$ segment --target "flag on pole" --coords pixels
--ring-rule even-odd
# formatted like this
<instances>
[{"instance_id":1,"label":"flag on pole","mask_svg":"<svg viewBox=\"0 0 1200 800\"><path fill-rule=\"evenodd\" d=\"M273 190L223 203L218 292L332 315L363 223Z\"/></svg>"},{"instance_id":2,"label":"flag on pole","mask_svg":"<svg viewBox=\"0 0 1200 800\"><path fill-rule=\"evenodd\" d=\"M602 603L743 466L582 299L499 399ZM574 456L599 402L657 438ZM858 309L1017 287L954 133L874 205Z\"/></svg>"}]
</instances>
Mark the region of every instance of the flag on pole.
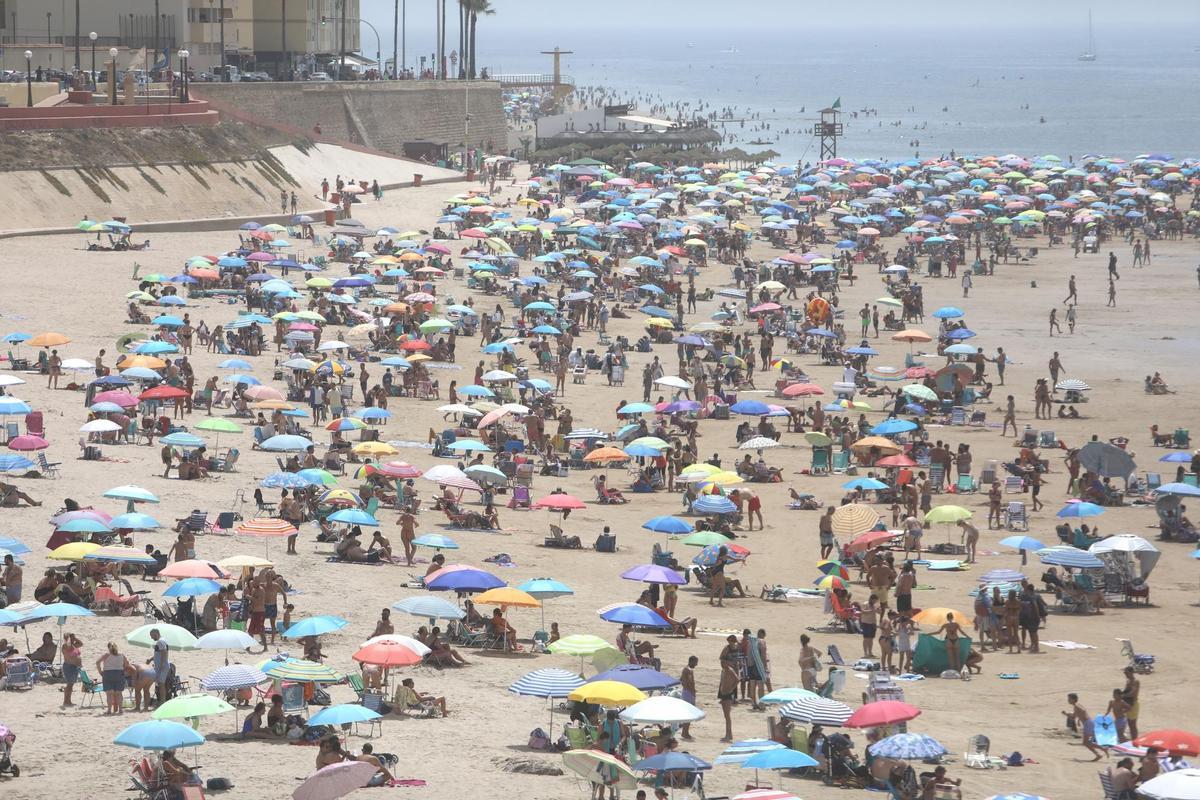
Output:
<instances>
[{"instance_id":1,"label":"flag on pole","mask_svg":"<svg viewBox=\"0 0 1200 800\"><path fill-rule=\"evenodd\" d=\"M834 102L831 107L833 109L840 109L841 105L840 95Z\"/></svg>"}]
</instances>

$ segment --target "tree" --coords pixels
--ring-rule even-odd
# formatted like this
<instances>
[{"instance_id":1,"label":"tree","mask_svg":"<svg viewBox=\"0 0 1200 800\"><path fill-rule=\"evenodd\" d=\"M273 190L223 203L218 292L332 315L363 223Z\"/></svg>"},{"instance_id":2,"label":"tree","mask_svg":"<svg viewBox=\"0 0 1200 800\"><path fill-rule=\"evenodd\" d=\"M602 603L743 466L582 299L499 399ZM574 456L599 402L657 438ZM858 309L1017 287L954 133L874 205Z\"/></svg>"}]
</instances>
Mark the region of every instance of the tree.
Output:
<instances>
[{"instance_id":1,"label":"tree","mask_svg":"<svg viewBox=\"0 0 1200 800\"><path fill-rule=\"evenodd\" d=\"M491 7L490 0L461 0L469 15L468 47L469 53L469 60L468 77L472 79L476 77L477 64L476 59L476 32L477 20L480 15L495 15L495 9Z\"/></svg>"},{"instance_id":2,"label":"tree","mask_svg":"<svg viewBox=\"0 0 1200 800\"><path fill-rule=\"evenodd\" d=\"M465 79L467 72L467 50L466 46L467 38L467 25L468 13L466 7L466 0L458 0L458 13L459 19L458 36L459 38L457 52L459 56L457 74L458 79Z\"/></svg>"}]
</instances>

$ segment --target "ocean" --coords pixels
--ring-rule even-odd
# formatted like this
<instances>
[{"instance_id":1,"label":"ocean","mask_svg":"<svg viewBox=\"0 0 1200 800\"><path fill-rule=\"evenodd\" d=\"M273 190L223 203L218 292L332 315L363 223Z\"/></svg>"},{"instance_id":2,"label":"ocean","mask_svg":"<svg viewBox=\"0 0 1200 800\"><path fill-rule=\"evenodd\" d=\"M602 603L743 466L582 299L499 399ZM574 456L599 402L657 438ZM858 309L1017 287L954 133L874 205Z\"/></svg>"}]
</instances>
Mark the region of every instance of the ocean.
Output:
<instances>
[{"instance_id":1,"label":"ocean","mask_svg":"<svg viewBox=\"0 0 1200 800\"><path fill-rule=\"evenodd\" d=\"M820 146L809 132L820 110L840 98L844 131L837 153L847 157L892 159L945 154L1057 154L1065 160L1092 152L1129 159L1143 153L1166 152L1180 158L1200 156L1200 49L1184 28L1113 33L1098 31L1095 62L1077 60L1087 45L1086 24L1072 32L1036 30L1017 34L968 29L940 30L932 22L929 27L889 35L830 30L763 33L748 39L701 31L616 33L567 31L534 37L508 37L487 44L486 59L494 74L551 71L551 58L537 53L557 45L575 52L563 58L563 71L580 87L607 87L611 100L632 99L640 112L673 117L681 110L688 116L703 103L705 112L729 108L734 118L725 129L739 138L733 144L751 152L769 148L781 152L780 162L817 161ZM748 145L749 140L770 141L767 145Z\"/></svg>"}]
</instances>

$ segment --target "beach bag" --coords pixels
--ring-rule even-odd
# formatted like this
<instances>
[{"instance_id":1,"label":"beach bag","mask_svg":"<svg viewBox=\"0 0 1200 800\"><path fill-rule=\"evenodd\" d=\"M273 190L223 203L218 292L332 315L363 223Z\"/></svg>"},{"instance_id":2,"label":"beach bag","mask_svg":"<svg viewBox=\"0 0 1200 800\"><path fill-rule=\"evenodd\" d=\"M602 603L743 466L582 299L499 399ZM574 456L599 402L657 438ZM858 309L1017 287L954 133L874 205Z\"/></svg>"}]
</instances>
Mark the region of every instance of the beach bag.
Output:
<instances>
[{"instance_id":1,"label":"beach bag","mask_svg":"<svg viewBox=\"0 0 1200 800\"><path fill-rule=\"evenodd\" d=\"M1024 765L1024 758L1019 751L1015 751L1009 755L1007 759L1007 765L1011 767L1019 767Z\"/></svg>"},{"instance_id":2,"label":"beach bag","mask_svg":"<svg viewBox=\"0 0 1200 800\"><path fill-rule=\"evenodd\" d=\"M327 706L331 705L331 698L327 691L319 687L314 689L312 697L309 702L311 705Z\"/></svg>"},{"instance_id":3,"label":"beach bag","mask_svg":"<svg viewBox=\"0 0 1200 800\"><path fill-rule=\"evenodd\" d=\"M222 791L232 789L234 785L228 778L218 777L207 779L206 788L209 791Z\"/></svg>"},{"instance_id":4,"label":"beach bag","mask_svg":"<svg viewBox=\"0 0 1200 800\"><path fill-rule=\"evenodd\" d=\"M536 750L546 750L550 748L551 740L544 730L539 727L534 729L530 734L528 743L530 748Z\"/></svg>"}]
</instances>

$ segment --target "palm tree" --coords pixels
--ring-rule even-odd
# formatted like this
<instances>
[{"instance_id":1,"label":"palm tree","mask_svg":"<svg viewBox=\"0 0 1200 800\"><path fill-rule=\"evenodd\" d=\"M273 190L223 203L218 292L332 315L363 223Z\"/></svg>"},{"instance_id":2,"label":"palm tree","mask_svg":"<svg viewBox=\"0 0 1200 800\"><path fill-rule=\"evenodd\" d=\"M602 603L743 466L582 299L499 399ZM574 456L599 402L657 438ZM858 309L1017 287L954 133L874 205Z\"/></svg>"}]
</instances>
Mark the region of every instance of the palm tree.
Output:
<instances>
[{"instance_id":1,"label":"palm tree","mask_svg":"<svg viewBox=\"0 0 1200 800\"><path fill-rule=\"evenodd\" d=\"M459 57L457 78L464 79L467 74L467 21L468 15L467 6L467 0L458 0L459 26L458 32L459 36L458 51Z\"/></svg>"},{"instance_id":2,"label":"palm tree","mask_svg":"<svg viewBox=\"0 0 1200 800\"><path fill-rule=\"evenodd\" d=\"M478 15L495 15L495 9L491 7L490 0L461 0L469 13L469 22L468 45L470 63L467 76L473 80L476 76L476 30Z\"/></svg>"}]
</instances>

